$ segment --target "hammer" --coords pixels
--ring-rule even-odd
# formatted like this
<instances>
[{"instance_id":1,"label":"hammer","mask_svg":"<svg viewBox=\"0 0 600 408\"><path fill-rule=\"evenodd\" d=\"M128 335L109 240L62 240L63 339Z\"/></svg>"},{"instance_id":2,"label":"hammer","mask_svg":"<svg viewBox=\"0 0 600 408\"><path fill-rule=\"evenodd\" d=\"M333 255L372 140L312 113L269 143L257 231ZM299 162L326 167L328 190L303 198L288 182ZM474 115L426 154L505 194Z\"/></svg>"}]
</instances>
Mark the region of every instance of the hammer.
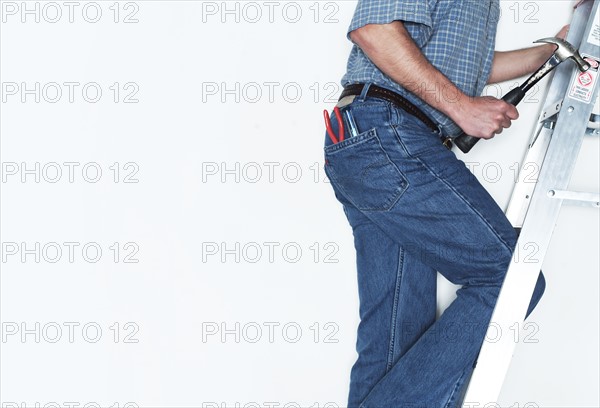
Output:
<instances>
[{"instance_id":1,"label":"hammer","mask_svg":"<svg viewBox=\"0 0 600 408\"><path fill-rule=\"evenodd\" d=\"M583 73L590 68L590 64L582 58L578 51L568 42L562 39L554 37L538 39L535 43L546 43L555 44L557 47L554 53L546 62L546 63L530 76L528 80L502 97L505 102L516 106L524 97L531 88L558 65L568 59L572 59ZM468 153L471 149L480 139L475 137L469 136L464 133L455 138L454 143L462 152Z\"/></svg>"}]
</instances>

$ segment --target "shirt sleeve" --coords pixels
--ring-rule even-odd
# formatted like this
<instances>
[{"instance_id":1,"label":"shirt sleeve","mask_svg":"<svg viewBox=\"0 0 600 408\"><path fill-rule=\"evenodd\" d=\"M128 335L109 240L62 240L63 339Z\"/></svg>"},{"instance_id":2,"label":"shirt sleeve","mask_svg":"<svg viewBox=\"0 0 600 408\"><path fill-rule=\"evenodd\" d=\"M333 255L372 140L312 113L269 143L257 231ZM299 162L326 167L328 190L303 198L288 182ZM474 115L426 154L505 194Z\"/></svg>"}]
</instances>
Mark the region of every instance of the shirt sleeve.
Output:
<instances>
[{"instance_id":1,"label":"shirt sleeve","mask_svg":"<svg viewBox=\"0 0 600 408\"><path fill-rule=\"evenodd\" d=\"M349 34L352 31L368 24L383 24L390 23L397 20L413 23L423 24L432 28L432 13L438 0L359 0L352 20L347 32L347 38L350 39Z\"/></svg>"}]
</instances>

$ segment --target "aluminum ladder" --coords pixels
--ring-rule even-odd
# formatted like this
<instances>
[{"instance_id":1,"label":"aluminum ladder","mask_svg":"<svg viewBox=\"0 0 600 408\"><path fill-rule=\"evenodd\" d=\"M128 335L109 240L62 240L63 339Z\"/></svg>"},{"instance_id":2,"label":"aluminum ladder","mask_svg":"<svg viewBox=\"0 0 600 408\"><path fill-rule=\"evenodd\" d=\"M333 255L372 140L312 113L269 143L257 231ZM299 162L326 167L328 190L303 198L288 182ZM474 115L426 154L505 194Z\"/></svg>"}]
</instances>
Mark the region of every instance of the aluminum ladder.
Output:
<instances>
[{"instance_id":1,"label":"aluminum ladder","mask_svg":"<svg viewBox=\"0 0 600 408\"><path fill-rule=\"evenodd\" d=\"M474 408L495 407L516 345L513 336L509 335L516 324L523 330L523 321L563 202L599 207L599 194L566 191L585 135L598 135L600 131L600 112L592 113L598 102L598 63L600 59L600 0L589 0L579 5L574 13L567 39L593 67L585 73L581 73L572 62L566 61L557 67L549 87L538 122L522 163L521 173L525 166L538 166L539 171L537 181L525 180L520 176L512 194L506 214L513 226L522 229L485 337L494 341L484 341L462 404L462 408Z\"/></svg>"}]
</instances>

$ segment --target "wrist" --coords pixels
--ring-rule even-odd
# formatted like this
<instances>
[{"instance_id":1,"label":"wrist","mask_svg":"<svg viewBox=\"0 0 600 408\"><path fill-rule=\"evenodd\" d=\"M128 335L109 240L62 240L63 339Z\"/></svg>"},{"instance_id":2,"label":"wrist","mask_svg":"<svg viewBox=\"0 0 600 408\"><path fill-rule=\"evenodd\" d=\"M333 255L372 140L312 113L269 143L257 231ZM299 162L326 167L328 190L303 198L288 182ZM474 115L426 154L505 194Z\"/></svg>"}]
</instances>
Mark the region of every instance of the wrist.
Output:
<instances>
[{"instance_id":1,"label":"wrist","mask_svg":"<svg viewBox=\"0 0 600 408\"><path fill-rule=\"evenodd\" d=\"M452 100L448 100L444 105L444 109L441 110L456 123L460 122L460 118L463 117L464 113L468 111L473 98L465 94L457 89L456 98Z\"/></svg>"}]
</instances>

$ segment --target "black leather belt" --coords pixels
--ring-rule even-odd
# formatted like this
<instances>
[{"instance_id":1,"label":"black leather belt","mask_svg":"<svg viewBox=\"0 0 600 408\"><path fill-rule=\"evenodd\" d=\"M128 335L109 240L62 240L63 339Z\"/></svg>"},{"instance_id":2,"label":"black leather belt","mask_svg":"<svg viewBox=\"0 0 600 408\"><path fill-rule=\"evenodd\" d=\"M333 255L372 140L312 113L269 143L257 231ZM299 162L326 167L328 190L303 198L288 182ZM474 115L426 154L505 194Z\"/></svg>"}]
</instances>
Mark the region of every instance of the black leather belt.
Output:
<instances>
[{"instance_id":1,"label":"black leather belt","mask_svg":"<svg viewBox=\"0 0 600 408\"><path fill-rule=\"evenodd\" d=\"M384 88L371 84L367 92L366 96L380 98L389 101L403 110L419 119L434 132L439 132L438 126L424 113L416 106L399 94ZM338 100L340 100L346 96L359 95L361 94L365 84L360 83L358 84L352 84L345 87ZM452 141L450 137L441 136L442 143L450 150L452 147Z\"/></svg>"}]
</instances>

